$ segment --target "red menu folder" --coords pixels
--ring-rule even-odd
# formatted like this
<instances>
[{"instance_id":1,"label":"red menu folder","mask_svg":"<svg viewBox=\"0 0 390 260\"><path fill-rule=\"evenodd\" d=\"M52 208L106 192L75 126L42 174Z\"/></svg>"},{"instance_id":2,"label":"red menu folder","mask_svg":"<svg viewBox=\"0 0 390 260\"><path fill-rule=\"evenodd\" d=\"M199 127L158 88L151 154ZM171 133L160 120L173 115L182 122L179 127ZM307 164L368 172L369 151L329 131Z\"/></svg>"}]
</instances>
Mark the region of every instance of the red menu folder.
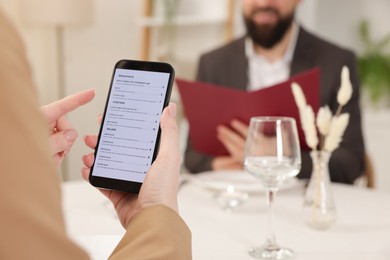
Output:
<instances>
[{"instance_id":1,"label":"red menu folder","mask_svg":"<svg viewBox=\"0 0 390 260\"><path fill-rule=\"evenodd\" d=\"M192 146L196 150L202 153L214 156L227 155L227 151L222 144L216 137L216 129L218 125L229 125L232 119L238 119L248 124L251 117L256 116L286 116L295 118L297 125L301 148L305 150L308 149L301 126L298 108L295 103L291 88L291 83L296 82L301 86L306 98L308 104L312 106L314 112L317 112L319 107L319 96L320 70L316 68L297 75L282 83L255 91L244 91L201 82L196 82L179 79L176 80L184 110L185 115L188 121L190 129L189 134Z\"/></svg>"}]
</instances>

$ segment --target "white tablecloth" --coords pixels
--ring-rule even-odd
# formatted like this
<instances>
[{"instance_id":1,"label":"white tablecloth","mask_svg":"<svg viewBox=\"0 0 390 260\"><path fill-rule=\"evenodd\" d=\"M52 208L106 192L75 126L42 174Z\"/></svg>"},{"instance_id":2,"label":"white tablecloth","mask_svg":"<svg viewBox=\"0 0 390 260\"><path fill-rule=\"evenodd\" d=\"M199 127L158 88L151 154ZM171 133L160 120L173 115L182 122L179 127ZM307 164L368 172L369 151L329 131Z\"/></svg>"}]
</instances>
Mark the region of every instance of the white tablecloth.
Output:
<instances>
[{"instance_id":1,"label":"white tablecloth","mask_svg":"<svg viewBox=\"0 0 390 260\"><path fill-rule=\"evenodd\" d=\"M322 231L314 230L305 225L302 214L303 186L300 184L290 189L281 191L277 194L275 208L275 225L276 239L279 244L293 249L296 253L296 259L323 259L390 260L390 193L375 191L344 185L332 185L337 209L337 222L331 229ZM262 244L265 238L266 212L266 202L263 194L252 196L246 203L230 213L221 209L214 198L212 192L192 183L188 183L182 187L179 193L179 201L180 213L192 231L193 241L193 260L248 260L252 259L247 252L250 247ZM122 236L124 231L116 217L112 207L104 196L88 184L80 181L64 183L63 188L64 208L69 235L88 251L93 259L106 259Z\"/></svg>"}]
</instances>

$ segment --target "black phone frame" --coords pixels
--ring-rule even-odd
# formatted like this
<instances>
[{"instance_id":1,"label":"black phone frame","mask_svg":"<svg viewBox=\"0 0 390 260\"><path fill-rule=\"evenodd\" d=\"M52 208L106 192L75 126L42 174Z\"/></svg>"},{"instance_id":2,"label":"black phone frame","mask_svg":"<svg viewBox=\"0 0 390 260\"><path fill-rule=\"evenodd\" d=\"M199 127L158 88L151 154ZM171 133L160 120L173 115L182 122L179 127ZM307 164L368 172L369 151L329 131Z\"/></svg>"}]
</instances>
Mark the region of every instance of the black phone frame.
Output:
<instances>
[{"instance_id":1,"label":"black phone frame","mask_svg":"<svg viewBox=\"0 0 390 260\"><path fill-rule=\"evenodd\" d=\"M175 74L175 70L170 64L162 62L145 61L137 60L120 60L115 64L105 105L102 122L99 132L98 139L94 154L96 159L97 152L99 148L100 139L103 128L103 123L105 119L106 113L108 106L115 74L117 68L118 69L140 70L145 71L164 72L170 74L166 90L163 107L162 111L169 103L173 85ZM94 163L91 167L89 178L89 182L94 186L98 188L104 189L121 191L125 192L138 193L142 185L142 183L111 178L104 177L98 176L93 176ZM157 133L155 149L153 153L152 164L156 158L158 153L160 140L161 130L160 125Z\"/></svg>"}]
</instances>

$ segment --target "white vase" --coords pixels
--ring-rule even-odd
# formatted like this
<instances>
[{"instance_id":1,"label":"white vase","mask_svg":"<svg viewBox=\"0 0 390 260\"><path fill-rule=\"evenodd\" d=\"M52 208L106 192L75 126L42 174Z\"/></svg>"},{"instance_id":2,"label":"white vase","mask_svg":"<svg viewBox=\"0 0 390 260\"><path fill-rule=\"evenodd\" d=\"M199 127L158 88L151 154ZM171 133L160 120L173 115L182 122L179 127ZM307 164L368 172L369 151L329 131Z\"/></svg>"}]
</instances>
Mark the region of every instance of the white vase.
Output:
<instances>
[{"instance_id":1,"label":"white vase","mask_svg":"<svg viewBox=\"0 0 390 260\"><path fill-rule=\"evenodd\" d=\"M336 222L336 210L332 193L328 167L330 156L330 152L320 151L312 151L310 154L312 159L313 167L311 177L305 193L304 202L304 208L305 222L311 227L317 229L328 229Z\"/></svg>"}]
</instances>

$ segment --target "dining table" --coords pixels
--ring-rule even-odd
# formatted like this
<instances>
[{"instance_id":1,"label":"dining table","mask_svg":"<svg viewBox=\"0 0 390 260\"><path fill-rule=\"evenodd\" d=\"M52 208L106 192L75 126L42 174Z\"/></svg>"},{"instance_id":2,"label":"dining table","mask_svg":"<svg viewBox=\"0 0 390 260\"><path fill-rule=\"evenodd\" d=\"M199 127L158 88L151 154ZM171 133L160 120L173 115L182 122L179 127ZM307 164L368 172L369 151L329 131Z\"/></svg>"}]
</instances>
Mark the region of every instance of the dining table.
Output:
<instances>
[{"instance_id":1,"label":"dining table","mask_svg":"<svg viewBox=\"0 0 390 260\"><path fill-rule=\"evenodd\" d=\"M275 197L274 218L274 229L277 243L294 251L296 260L342 260L390 260L390 193L351 185L332 183L331 188L336 206L337 216L335 223L329 228L324 230L313 229L305 223L303 203L306 181L297 179L292 183L281 188ZM180 187L178 193L179 211L192 233L193 260L248 260L253 259L248 253L249 248L263 245L267 228L267 206L264 189L253 185L246 189L244 184L235 186L248 196L233 208L222 207L221 198L226 182L210 182L210 173L193 175L182 174ZM107 259L125 232L118 219L111 203L95 188L85 181L66 181L62 184L63 198L63 209L68 233L71 238L88 252L92 259Z\"/></svg>"}]
</instances>

